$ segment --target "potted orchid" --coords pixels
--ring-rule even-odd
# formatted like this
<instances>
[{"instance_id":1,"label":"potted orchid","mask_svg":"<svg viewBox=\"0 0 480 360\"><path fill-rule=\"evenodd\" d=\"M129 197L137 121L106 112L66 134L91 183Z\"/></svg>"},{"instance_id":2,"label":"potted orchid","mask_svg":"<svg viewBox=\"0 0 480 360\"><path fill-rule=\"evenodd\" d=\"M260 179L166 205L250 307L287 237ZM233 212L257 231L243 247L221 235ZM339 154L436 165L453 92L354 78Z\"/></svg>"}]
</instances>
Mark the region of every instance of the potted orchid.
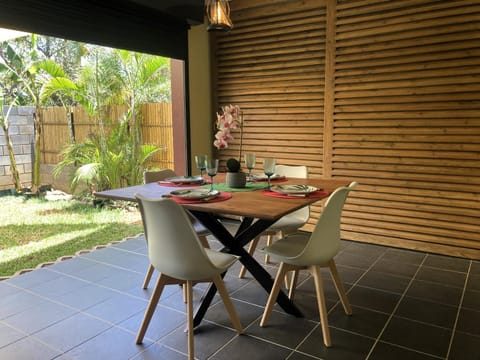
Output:
<instances>
[{"instance_id":1,"label":"potted orchid","mask_svg":"<svg viewBox=\"0 0 480 360\"><path fill-rule=\"evenodd\" d=\"M227 173L226 182L229 187L238 188L245 187L246 181L246 174L241 171L241 164L243 132L243 114L238 105L228 105L223 107L222 108L222 114L217 113L217 117L216 124L217 132L215 136L214 146L218 149L228 148L228 142L234 139L232 132L232 130L240 129L240 143L239 156L238 160L234 158L227 159Z\"/></svg>"}]
</instances>

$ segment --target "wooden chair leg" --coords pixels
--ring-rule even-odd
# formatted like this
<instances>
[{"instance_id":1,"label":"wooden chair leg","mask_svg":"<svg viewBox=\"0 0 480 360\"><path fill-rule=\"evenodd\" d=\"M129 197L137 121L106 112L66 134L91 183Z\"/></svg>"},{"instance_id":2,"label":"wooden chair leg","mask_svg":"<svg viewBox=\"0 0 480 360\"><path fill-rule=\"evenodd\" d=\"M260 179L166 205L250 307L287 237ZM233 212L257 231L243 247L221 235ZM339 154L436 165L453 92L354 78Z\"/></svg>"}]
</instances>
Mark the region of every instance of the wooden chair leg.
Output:
<instances>
[{"instance_id":1,"label":"wooden chair leg","mask_svg":"<svg viewBox=\"0 0 480 360\"><path fill-rule=\"evenodd\" d=\"M145 312L144 318L137 334L136 340L136 344L141 344L152 317L154 313L164 287L167 281L167 276L160 274L150 299L149 303Z\"/></svg>"},{"instance_id":2,"label":"wooden chair leg","mask_svg":"<svg viewBox=\"0 0 480 360\"><path fill-rule=\"evenodd\" d=\"M266 246L270 246L272 243L272 235L267 235ZM265 265L266 264L268 264L270 260L270 258L268 254L266 254L264 258Z\"/></svg>"},{"instance_id":3,"label":"wooden chair leg","mask_svg":"<svg viewBox=\"0 0 480 360\"><path fill-rule=\"evenodd\" d=\"M188 288L187 290L186 284L184 284L182 285L183 299L184 303L187 303L188 301Z\"/></svg>"},{"instance_id":4,"label":"wooden chair leg","mask_svg":"<svg viewBox=\"0 0 480 360\"><path fill-rule=\"evenodd\" d=\"M347 296L342 282L339 275L336 265L333 259L331 260L330 260L328 264L333 281L340 299L345 312L347 315L351 315L352 313L351 307Z\"/></svg>"},{"instance_id":5,"label":"wooden chair leg","mask_svg":"<svg viewBox=\"0 0 480 360\"><path fill-rule=\"evenodd\" d=\"M261 328L265 326L271 314L274 305L277 299L281 286L285 276L286 272L292 270L291 266L288 265L282 262L279 267L276 277L269 296L262 317L260 324Z\"/></svg>"},{"instance_id":6,"label":"wooden chair leg","mask_svg":"<svg viewBox=\"0 0 480 360\"><path fill-rule=\"evenodd\" d=\"M187 281L184 287L186 289L187 299L187 329L188 335L187 333L188 341L188 360L194 360L194 346L193 313L193 298L192 281Z\"/></svg>"},{"instance_id":7,"label":"wooden chair leg","mask_svg":"<svg viewBox=\"0 0 480 360\"><path fill-rule=\"evenodd\" d=\"M312 273L314 280L318 306L319 310L324 343L326 347L331 347L331 339L328 324L328 318L325 299L322 279L321 277L320 266L311 266L310 269Z\"/></svg>"},{"instance_id":8,"label":"wooden chair leg","mask_svg":"<svg viewBox=\"0 0 480 360\"><path fill-rule=\"evenodd\" d=\"M227 291L224 283L220 275L217 275L212 279L224 303L226 309L230 316L232 323L237 331L238 335L243 333L243 328L234 307L230 297Z\"/></svg>"},{"instance_id":9,"label":"wooden chair leg","mask_svg":"<svg viewBox=\"0 0 480 360\"><path fill-rule=\"evenodd\" d=\"M152 264L150 264L143 282L142 289L147 289L149 283L153 274L154 270L154 268Z\"/></svg>"},{"instance_id":10,"label":"wooden chair leg","mask_svg":"<svg viewBox=\"0 0 480 360\"><path fill-rule=\"evenodd\" d=\"M289 289L288 297L292 300L293 300L295 292L296 286L297 286L299 270L294 270L292 275L288 289Z\"/></svg>"},{"instance_id":11,"label":"wooden chair leg","mask_svg":"<svg viewBox=\"0 0 480 360\"><path fill-rule=\"evenodd\" d=\"M248 253L251 255L253 255L261 236L258 236L252 240L249 245L248 249ZM239 278L243 278L245 274L246 270L245 266L243 264L242 266L239 273Z\"/></svg>"}]
</instances>

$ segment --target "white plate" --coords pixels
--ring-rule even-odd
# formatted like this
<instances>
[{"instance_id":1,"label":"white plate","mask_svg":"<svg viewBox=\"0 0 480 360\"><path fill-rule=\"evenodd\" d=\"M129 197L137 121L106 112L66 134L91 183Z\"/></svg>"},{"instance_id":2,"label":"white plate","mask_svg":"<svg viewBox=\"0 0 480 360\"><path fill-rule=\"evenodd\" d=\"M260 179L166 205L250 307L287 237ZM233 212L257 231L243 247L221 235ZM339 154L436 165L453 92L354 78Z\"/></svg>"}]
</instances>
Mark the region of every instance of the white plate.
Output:
<instances>
[{"instance_id":1,"label":"white plate","mask_svg":"<svg viewBox=\"0 0 480 360\"><path fill-rule=\"evenodd\" d=\"M277 185L271 187L271 191L284 194L290 194L294 195L301 194L308 194L318 190L318 188L312 186L306 185Z\"/></svg>"},{"instance_id":2,"label":"white plate","mask_svg":"<svg viewBox=\"0 0 480 360\"><path fill-rule=\"evenodd\" d=\"M203 177L199 176L178 176L174 177L169 177L164 180L172 183L186 184L195 183L203 183L204 181Z\"/></svg>"},{"instance_id":3,"label":"white plate","mask_svg":"<svg viewBox=\"0 0 480 360\"><path fill-rule=\"evenodd\" d=\"M219 195L221 193L217 190L213 190L211 191L208 189L185 189L183 190L175 190L171 192L170 191L170 195L176 197L186 199L195 200L199 200L207 198L213 198Z\"/></svg>"},{"instance_id":4,"label":"white plate","mask_svg":"<svg viewBox=\"0 0 480 360\"><path fill-rule=\"evenodd\" d=\"M251 175L253 179L253 180L260 181L267 181L268 179L268 177L264 174L253 174ZM277 174L273 174L270 178L270 180L275 180L284 179L285 177L285 176Z\"/></svg>"}]
</instances>

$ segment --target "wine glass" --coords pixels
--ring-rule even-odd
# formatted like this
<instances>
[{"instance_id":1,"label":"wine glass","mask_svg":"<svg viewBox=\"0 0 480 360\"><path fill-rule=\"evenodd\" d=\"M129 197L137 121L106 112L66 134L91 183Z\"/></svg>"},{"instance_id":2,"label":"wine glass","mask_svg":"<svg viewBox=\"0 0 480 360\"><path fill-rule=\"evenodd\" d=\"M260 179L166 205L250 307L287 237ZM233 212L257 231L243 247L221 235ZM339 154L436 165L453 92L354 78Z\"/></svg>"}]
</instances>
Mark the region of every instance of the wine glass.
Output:
<instances>
[{"instance_id":1,"label":"wine glass","mask_svg":"<svg viewBox=\"0 0 480 360\"><path fill-rule=\"evenodd\" d=\"M276 161L274 158L265 158L263 162L263 164L264 172L268 179L268 185L267 190L270 191L271 185L270 181L270 177L275 173L275 169Z\"/></svg>"},{"instance_id":2,"label":"wine glass","mask_svg":"<svg viewBox=\"0 0 480 360\"><path fill-rule=\"evenodd\" d=\"M207 155L196 155L195 158L196 166L197 168L200 172L201 177L203 177L203 172L206 168L206 165Z\"/></svg>"},{"instance_id":3,"label":"wine glass","mask_svg":"<svg viewBox=\"0 0 480 360\"><path fill-rule=\"evenodd\" d=\"M248 175L249 181L252 181L251 174L252 170L255 166L256 162L256 157L254 153L246 153L244 156L245 160L245 164L249 171Z\"/></svg>"},{"instance_id":4,"label":"wine glass","mask_svg":"<svg viewBox=\"0 0 480 360\"><path fill-rule=\"evenodd\" d=\"M210 192L214 191L213 190L213 185L214 181L213 180L214 176L216 176L218 171L219 161L218 159L206 159L205 161L205 165L207 172L211 179L211 183Z\"/></svg>"}]
</instances>

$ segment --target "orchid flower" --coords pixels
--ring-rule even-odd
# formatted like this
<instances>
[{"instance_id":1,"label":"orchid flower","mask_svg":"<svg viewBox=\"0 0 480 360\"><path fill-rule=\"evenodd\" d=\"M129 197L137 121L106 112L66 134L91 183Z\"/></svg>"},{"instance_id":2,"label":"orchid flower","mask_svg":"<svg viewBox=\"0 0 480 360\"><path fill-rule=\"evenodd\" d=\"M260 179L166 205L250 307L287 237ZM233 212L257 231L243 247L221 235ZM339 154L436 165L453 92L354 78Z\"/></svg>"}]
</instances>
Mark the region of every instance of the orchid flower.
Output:
<instances>
[{"instance_id":1,"label":"orchid flower","mask_svg":"<svg viewBox=\"0 0 480 360\"><path fill-rule=\"evenodd\" d=\"M216 124L217 132L215 136L214 146L218 149L223 149L228 147L228 142L234 139L231 133L231 130L240 129L240 132L242 132L242 118L240 109L238 105L229 105L222 107L222 114L217 113L217 117ZM241 148L240 153L241 155Z\"/></svg>"}]
</instances>

